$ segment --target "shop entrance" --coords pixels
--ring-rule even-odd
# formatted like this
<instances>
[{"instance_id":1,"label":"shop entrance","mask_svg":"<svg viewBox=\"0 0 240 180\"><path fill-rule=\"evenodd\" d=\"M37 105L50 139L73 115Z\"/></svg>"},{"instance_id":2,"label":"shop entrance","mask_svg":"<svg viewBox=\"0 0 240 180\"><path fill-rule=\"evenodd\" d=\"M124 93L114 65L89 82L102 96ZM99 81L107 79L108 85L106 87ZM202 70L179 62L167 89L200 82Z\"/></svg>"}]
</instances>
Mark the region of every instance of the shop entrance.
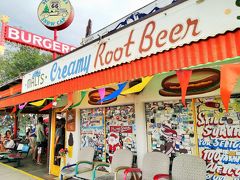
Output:
<instances>
[{"instance_id":1,"label":"shop entrance","mask_svg":"<svg viewBox=\"0 0 240 180\"><path fill-rule=\"evenodd\" d=\"M52 114L51 134L50 161L50 173L56 176L58 176L60 171L60 162L59 151L61 148L65 148L65 124L66 112L61 112L60 109L55 109Z\"/></svg>"}]
</instances>

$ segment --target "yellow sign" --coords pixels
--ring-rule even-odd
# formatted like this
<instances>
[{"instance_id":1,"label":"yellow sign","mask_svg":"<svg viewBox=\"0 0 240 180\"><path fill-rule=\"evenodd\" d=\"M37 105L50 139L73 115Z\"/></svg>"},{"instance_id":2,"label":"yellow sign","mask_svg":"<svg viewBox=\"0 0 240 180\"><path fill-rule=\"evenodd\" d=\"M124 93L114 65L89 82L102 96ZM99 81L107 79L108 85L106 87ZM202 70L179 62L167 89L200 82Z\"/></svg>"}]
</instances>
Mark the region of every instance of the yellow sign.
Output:
<instances>
[{"instance_id":1,"label":"yellow sign","mask_svg":"<svg viewBox=\"0 0 240 180\"><path fill-rule=\"evenodd\" d=\"M42 24L48 28L52 30L56 29L57 30L61 30L65 28L70 25L73 19L73 10L72 6L69 1L70 0L42 0L38 8L38 17Z\"/></svg>"}]
</instances>

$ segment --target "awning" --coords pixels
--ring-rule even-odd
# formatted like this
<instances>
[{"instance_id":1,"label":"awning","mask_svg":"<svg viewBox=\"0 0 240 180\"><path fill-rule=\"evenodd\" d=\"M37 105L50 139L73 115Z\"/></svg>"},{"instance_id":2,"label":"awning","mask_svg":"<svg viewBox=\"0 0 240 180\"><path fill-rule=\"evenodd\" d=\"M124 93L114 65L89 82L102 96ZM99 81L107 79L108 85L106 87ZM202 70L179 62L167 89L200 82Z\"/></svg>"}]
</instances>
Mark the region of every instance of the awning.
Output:
<instances>
[{"instance_id":1,"label":"awning","mask_svg":"<svg viewBox=\"0 0 240 180\"><path fill-rule=\"evenodd\" d=\"M3 98L9 96L14 95L21 92L22 84L20 84L10 87L8 88L10 89L5 90L0 92L0 98Z\"/></svg>"},{"instance_id":2,"label":"awning","mask_svg":"<svg viewBox=\"0 0 240 180\"><path fill-rule=\"evenodd\" d=\"M125 64L94 73L90 74L77 78L66 81L50 86L30 92L5 99L0 101L0 107L5 107L23 103L49 97L71 92L78 90L86 89L112 83L116 83L152 75L159 73L166 72L186 67L195 66L201 64L205 64L211 62L220 61L228 58L232 58L240 56L240 31L239 29L232 32L228 32L222 35L218 35L215 37L208 38L208 39L182 46L172 50L160 53Z\"/></svg>"}]
</instances>

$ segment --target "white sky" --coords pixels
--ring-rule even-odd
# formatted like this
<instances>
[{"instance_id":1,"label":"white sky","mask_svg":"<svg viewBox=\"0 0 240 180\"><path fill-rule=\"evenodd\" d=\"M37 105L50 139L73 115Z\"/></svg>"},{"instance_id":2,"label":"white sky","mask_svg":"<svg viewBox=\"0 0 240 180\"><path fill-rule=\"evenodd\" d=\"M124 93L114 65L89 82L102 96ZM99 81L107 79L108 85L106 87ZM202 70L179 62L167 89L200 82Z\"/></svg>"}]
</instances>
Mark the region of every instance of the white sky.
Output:
<instances>
[{"instance_id":1,"label":"white sky","mask_svg":"<svg viewBox=\"0 0 240 180\"><path fill-rule=\"evenodd\" d=\"M117 20L134 11L140 8L153 1L154 0L70 0L71 3L74 9L75 16L73 21L71 25L66 29L58 33L59 37L59 41L72 45L79 46L80 41L85 35L85 31L89 17L93 21L92 32L95 32L112 23ZM38 19L37 14L37 9L39 4L42 0L1 0L0 7L0 15L6 15L10 17L10 22L8 23L12 26L15 26L30 32L40 35L51 38L53 38L53 32L49 30L42 25Z\"/></svg>"}]
</instances>

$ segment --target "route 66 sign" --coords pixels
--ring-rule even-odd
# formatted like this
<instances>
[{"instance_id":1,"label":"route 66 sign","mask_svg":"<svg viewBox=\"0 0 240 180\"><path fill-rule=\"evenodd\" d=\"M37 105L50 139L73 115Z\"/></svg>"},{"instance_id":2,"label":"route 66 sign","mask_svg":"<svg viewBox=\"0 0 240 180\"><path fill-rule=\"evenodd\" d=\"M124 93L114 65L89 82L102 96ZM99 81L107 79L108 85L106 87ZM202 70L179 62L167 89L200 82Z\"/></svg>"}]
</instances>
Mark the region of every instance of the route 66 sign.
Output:
<instances>
[{"instance_id":1,"label":"route 66 sign","mask_svg":"<svg viewBox=\"0 0 240 180\"><path fill-rule=\"evenodd\" d=\"M48 29L52 30L56 29L57 30L61 30L67 28L71 23L73 19L74 15L74 13L73 8L69 0L42 0L38 8L38 17L42 24L48 28Z\"/></svg>"}]
</instances>

